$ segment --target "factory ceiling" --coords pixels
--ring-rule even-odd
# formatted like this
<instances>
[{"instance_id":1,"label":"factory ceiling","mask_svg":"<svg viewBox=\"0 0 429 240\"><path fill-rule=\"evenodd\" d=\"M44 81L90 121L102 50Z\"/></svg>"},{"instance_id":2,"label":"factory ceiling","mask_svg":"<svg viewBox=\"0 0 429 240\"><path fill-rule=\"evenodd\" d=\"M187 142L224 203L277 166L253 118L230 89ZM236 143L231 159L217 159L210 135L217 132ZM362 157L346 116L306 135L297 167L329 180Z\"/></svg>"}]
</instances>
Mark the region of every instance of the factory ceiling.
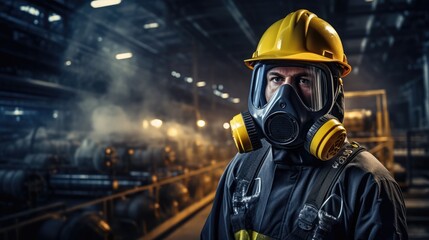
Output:
<instances>
[{"instance_id":1,"label":"factory ceiling","mask_svg":"<svg viewBox=\"0 0 429 240\"><path fill-rule=\"evenodd\" d=\"M341 36L347 57L354 70L346 80L348 90L386 88L394 97L401 85L423 78L423 67L429 41L429 4L423 0L328 0L324 1L302 0L207 0L203 1L189 0L125 0L114 6L94 8L98 1L68 0L2 0L0 4L0 79L3 86L18 79L31 79L58 85L63 93L76 90L104 93L108 91L109 81L117 77L134 78L138 76L148 76L128 81L127 84L139 86L138 81L168 85L174 81L182 81L181 91L190 91L186 84L206 81L199 86L206 89L202 94L216 94L224 101L241 109L245 108L250 72L243 64L243 59L250 57L265 29L272 23L294 10L306 8L330 22ZM139 91L131 87L136 96ZM120 60L121 56L128 59Z\"/></svg>"}]
</instances>

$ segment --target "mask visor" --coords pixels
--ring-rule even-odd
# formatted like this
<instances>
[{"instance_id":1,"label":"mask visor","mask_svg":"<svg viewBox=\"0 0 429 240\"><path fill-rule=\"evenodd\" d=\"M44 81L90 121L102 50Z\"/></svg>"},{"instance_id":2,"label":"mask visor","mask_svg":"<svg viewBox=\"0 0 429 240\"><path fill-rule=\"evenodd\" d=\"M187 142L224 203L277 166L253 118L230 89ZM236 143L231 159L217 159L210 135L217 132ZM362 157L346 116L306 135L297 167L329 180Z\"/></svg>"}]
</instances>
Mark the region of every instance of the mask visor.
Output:
<instances>
[{"instance_id":1,"label":"mask visor","mask_svg":"<svg viewBox=\"0 0 429 240\"><path fill-rule=\"evenodd\" d=\"M276 98L275 96L281 86L288 84L293 88L303 105L310 111L315 112L320 110L325 106L328 101L328 95L333 95L328 93L327 89L332 89L332 78L328 69L323 68L316 65L298 64L286 64L282 65L276 64L264 64L254 69L253 82L251 94L251 100L253 105L258 108L262 108L271 101Z\"/></svg>"}]
</instances>

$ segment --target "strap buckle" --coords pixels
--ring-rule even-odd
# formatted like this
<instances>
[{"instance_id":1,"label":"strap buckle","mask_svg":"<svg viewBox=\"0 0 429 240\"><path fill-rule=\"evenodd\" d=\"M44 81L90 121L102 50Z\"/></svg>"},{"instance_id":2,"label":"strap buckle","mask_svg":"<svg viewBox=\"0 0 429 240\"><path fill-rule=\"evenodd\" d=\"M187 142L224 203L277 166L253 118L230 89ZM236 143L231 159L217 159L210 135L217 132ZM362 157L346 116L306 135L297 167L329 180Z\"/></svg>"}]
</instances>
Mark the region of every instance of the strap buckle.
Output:
<instances>
[{"instance_id":1,"label":"strap buckle","mask_svg":"<svg viewBox=\"0 0 429 240\"><path fill-rule=\"evenodd\" d=\"M256 177L255 182L256 191L251 195L247 195L249 190L249 186L250 184L248 181L244 180L238 181L238 183L236 189L237 189L233 194L232 199L232 203L234 215L236 215L240 213L244 213L249 207L249 204L258 198L260 194L261 190L261 179Z\"/></svg>"},{"instance_id":2,"label":"strap buckle","mask_svg":"<svg viewBox=\"0 0 429 240\"><path fill-rule=\"evenodd\" d=\"M303 208L301 210L299 214L298 220L298 224L299 228L304 229L302 230L308 231L312 229L314 226L316 218L317 220L318 215L318 211L314 206L309 204L305 204Z\"/></svg>"}]
</instances>

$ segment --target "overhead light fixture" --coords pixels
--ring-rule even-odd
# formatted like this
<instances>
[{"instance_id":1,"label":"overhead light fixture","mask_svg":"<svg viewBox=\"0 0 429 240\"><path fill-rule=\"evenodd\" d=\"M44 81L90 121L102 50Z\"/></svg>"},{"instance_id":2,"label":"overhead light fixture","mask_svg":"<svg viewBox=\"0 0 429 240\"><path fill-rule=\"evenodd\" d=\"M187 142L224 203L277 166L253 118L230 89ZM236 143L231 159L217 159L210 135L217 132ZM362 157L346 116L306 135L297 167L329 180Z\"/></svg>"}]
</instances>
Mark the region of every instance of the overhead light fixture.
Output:
<instances>
[{"instance_id":1,"label":"overhead light fixture","mask_svg":"<svg viewBox=\"0 0 429 240\"><path fill-rule=\"evenodd\" d=\"M162 126L163 122L162 120L158 119L154 119L150 121L150 125L156 128L160 128Z\"/></svg>"},{"instance_id":2,"label":"overhead light fixture","mask_svg":"<svg viewBox=\"0 0 429 240\"><path fill-rule=\"evenodd\" d=\"M226 123L223 123L223 128L225 129L229 129L230 128L230 124L228 122L224 122Z\"/></svg>"},{"instance_id":3,"label":"overhead light fixture","mask_svg":"<svg viewBox=\"0 0 429 240\"><path fill-rule=\"evenodd\" d=\"M24 110L21 109L17 107L12 111L5 111L5 115L9 115L18 116L24 115Z\"/></svg>"},{"instance_id":4,"label":"overhead light fixture","mask_svg":"<svg viewBox=\"0 0 429 240\"><path fill-rule=\"evenodd\" d=\"M198 120L197 122L197 126L201 128L205 126L206 124L207 123L203 120Z\"/></svg>"},{"instance_id":5,"label":"overhead light fixture","mask_svg":"<svg viewBox=\"0 0 429 240\"><path fill-rule=\"evenodd\" d=\"M222 93L220 96L221 98L226 99L230 96L229 95L228 93Z\"/></svg>"},{"instance_id":6,"label":"overhead light fixture","mask_svg":"<svg viewBox=\"0 0 429 240\"><path fill-rule=\"evenodd\" d=\"M110 6L117 5L121 3L121 0L95 0L90 3L91 7L96 8L98 8Z\"/></svg>"},{"instance_id":7,"label":"overhead light fixture","mask_svg":"<svg viewBox=\"0 0 429 240\"><path fill-rule=\"evenodd\" d=\"M20 10L28 13L34 16L38 16L40 15L40 11L37 9L31 6L22 5L24 6L20 6Z\"/></svg>"},{"instance_id":8,"label":"overhead light fixture","mask_svg":"<svg viewBox=\"0 0 429 240\"><path fill-rule=\"evenodd\" d=\"M404 21L404 16L402 14L398 14L397 16L396 23L395 25L397 29L400 29Z\"/></svg>"},{"instance_id":9,"label":"overhead light fixture","mask_svg":"<svg viewBox=\"0 0 429 240\"><path fill-rule=\"evenodd\" d=\"M54 13L52 14L48 17L48 21L51 22L60 21L62 19L60 15Z\"/></svg>"},{"instance_id":10,"label":"overhead light fixture","mask_svg":"<svg viewBox=\"0 0 429 240\"><path fill-rule=\"evenodd\" d=\"M119 60L125 59L132 58L132 56L133 56L131 52L128 52L124 53L120 53L116 55L116 59Z\"/></svg>"},{"instance_id":11,"label":"overhead light fixture","mask_svg":"<svg viewBox=\"0 0 429 240\"><path fill-rule=\"evenodd\" d=\"M64 64L67 66L69 66L73 63L69 60L67 60L67 62L66 60Z\"/></svg>"},{"instance_id":12,"label":"overhead light fixture","mask_svg":"<svg viewBox=\"0 0 429 240\"><path fill-rule=\"evenodd\" d=\"M189 77L185 77L185 81L189 83L192 83L193 82L193 78Z\"/></svg>"},{"instance_id":13,"label":"overhead light fixture","mask_svg":"<svg viewBox=\"0 0 429 240\"><path fill-rule=\"evenodd\" d=\"M152 22L150 23L144 24L143 27L145 29L152 29L160 27L158 26L160 25L156 22Z\"/></svg>"},{"instance_id":14,"label":"overhead light fixture","mask_svg":"<svg viewBox=\"0 0 429 240\"><path fill-rule=\"evenodd\" d=\"M173 71L171 72L171 76L178 78L182 77L181 76L181 74L179 72Z\"/></svg>"},{"instance_id":15,"label":"overhead light fixture","mask_svg":"<svg viewBox=\"0 0 429 240\"><path fill-rule=\"evenodd\" d=\"M221 96L222 92L218 91L220 90L214 89L216 90L213 90L214 95L219 96Z\"/></svg>"},{"instance_id":16,"label":"overhead light fixture","mask_svg":"<svg viewBox=\"0 0 429 240\"><path fill-rule=\"evenodd\" d=\"M198 87L202 87L206 86L206 82L204 81L200 81L196 83L197 88Z\"/></svg>"},{"instance_id":17,"label":"overhead light fixture","mask_svg":"<svg viewBox=\"0 0 429 240\"><path fill-rule=\"evenodd\" d=\"M14 115L23 115L24 113L24 111L18 108L15 108L14 113L13 111Z\"/></svg>"},{"instance_id":18,"label":"overhead light fixture","mask_svg":"<svg viewBox=\"0 0 429 240\"><path fill-rule=\"evenodd\" d=\"M240 98L232 98L231 101L233 103L239 103L240 102Z\"/></svg>"}]
</instances>

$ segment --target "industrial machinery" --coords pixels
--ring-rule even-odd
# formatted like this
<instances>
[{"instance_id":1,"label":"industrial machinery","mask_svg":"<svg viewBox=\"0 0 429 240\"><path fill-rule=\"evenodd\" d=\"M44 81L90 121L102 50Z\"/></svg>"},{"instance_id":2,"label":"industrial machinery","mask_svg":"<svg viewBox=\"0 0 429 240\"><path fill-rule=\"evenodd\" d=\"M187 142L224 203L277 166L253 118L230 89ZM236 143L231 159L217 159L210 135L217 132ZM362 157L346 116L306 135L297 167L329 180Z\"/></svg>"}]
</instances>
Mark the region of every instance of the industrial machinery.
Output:
<instances>
[{"instance_id":1,"label":"industrial machinery","mask_svg":"<svg viewBox=\"0 0 429 240\"><path fill-rule=\"evenodd\" d=\"M189 131L185 134L168 135L161 131L154 128L146 132L117 132L109 134L97 135L63 125L50 124L52 116L39 115L39 109L30 111L25 108L17 108L13 110L0 112L7 117L0 118L1 130L5 132L1 140L0 151L0 239L104 239L108 238L121 239L134 239L144 236L153 238L210 202L219 179L227 160L232 157L232 152L218 151L213 138L204 142L201 137L193 137ZM186 128L186 124L180 125L175 123L176 130L180 131L179 127ZM60 115L64 112L55 111Z\"/></svg>"},{"instance_id":2,"label":"industrial machinery","mask_svg":"<svg viewBox=\"0 0 429 240\"><path fill-rule=\"evenodd\" d=\"M345 95L346 108L344 122L345 127L348 132L348 137L349 141L355 141L367 148L369 152L376 156L385 167L393 174L394 172L394 157L393 153L394 149L394 141L391 135L391 133L387 103L387 98L385 90L369 90L363 91L346 92Z\"/></svg>"},{"instance_id":3,"label":"industrial machinery","mask_svg":"<svg viewBox=\"0 0 429 240\"><path fill-rule=\"evenodd\" d=\"M16 149L28 149L22 146L24 139L18 139L4 147L0 175L0 239L27 239L37 235L41 239L103 239L107 238L124 239L133 239L143 236L156 234L176 224L178 217L185 218L184 212L188 215L209 202L226 162L217 152L197 151L188 151L189 144L183 141L179 143L171 140L149 144L145 140L112 141L102 140L96 141L87 137L76 139L79 144L67 147L63 144L58 148L38 143L39 138L34 138L33 146L44 146L45 151L28 151L24 154ZM184 156L203 160L198 164L188 164ZM49 142L67 142L53 139ZM205 159L210 155L211 160ZM211 148L206 146L206 150Z\"/></svg>"}]
</instances>

